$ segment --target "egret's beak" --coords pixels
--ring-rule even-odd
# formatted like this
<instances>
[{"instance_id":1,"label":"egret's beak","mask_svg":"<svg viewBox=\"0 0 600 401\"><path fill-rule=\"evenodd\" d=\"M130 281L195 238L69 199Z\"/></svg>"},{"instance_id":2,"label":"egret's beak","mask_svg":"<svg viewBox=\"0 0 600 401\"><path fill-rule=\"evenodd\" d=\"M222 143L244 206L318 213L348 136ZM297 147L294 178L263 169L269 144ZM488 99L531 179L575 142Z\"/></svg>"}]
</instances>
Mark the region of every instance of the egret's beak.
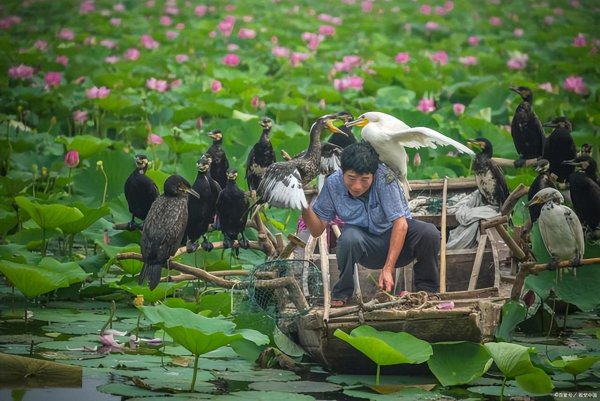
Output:
<instances>
[{"instance_id":1,"label":"egret's beak","mask_svg":"<svg viewBox=\"0 0 600 401\"><path fill-rule=\"evenodd\" d=\"M332 132L337 134L341 134L345 136L347 136L347 134L343 131L333 124L334 120L335 119L331 119L326 121L326 127Z\"/></svg>"},{"instance_id":2,"label":"egret's beak","mask_svg":"<svg viewBox=\"0 0 600 401\"><path fill-rule=\"evenodd\" d=\"M199 199L200 199L200 196L194 189L190 188L186 188L185 191L186 192L191 195Z\"/></svg>"},{"instance_id":3,"label":"egret's beak","mask_svg":"<svg viewBox=\"0 0 600 401\"><path fill-rule=\"evenodd\" d=\"M359 117L358 119L345 123L345 126L350 127L356 126L361 128L368 124L369 122L369 120L363 117Z\"/></svg>"}]
</instances>

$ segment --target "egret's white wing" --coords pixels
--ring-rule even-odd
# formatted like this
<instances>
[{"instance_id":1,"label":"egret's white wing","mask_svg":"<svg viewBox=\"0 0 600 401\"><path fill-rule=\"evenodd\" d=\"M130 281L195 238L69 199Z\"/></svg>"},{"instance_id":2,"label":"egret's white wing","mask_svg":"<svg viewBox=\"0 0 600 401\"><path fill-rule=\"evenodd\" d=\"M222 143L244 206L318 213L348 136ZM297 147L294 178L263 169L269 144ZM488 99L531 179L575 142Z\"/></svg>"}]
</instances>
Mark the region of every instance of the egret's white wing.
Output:
<instances>
[{"instance_id":1,"label":"egret's white wing","mask_svg":"<svg viewBox=\"0 0 600 401\"><path fill-rule=\"evenodd\" d=\"M457 141L446 136L432 129L425 127L413 127L401 130L385 133L388 138L406 147L416 148L425 147L435 148L439 145L445 146L447 145L455 147L460 152L473 156L476 154L470 149Z\"/></svg>"}]
</instances>

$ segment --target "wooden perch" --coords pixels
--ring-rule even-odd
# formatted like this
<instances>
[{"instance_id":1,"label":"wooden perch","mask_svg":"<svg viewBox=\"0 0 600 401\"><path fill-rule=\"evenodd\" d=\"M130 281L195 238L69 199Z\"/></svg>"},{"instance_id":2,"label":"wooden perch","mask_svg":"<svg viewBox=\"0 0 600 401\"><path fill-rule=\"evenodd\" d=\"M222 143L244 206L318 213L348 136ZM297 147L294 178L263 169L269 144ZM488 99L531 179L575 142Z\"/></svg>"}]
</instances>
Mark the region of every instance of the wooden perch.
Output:
<instances>
[{"instance_id":1,"label":"wooden perch","mask_svg":"<svg viewBox=\"0 0 600 401\"><path fill-rule=\"evenodd\" d=\"M520 183L510 194L507 198L503 204L500 209L500 213L503 215L509 215L512 211L520 198L528 193L529 187L525 186L524 184Z\"/></svg>"},{"instance_id":2,"label":"wooden perch","mask_svg":"<svg viewBox=\"0 0 600 401\"><path fill-rule=\"evenodd\" d=\"M550 263L544 263L540 264L533 262L520 263L520 269L515 278L511 293L511 299L518 300L520 296L525 279L530 274L536 274L542 271L549 270L555 267L559 269L572 267L576 268L583 265L600 264L600 257L595 257L597 258L582 259L579 266L572 266L572 260L567 260L561 261L556 265L554 266Z\"/></svg>"},{"instance_id":3,"label":"wooden perch","mask_svg":"<svg viewBox=\"0 0 600 401\"><path fill-rule=\"evenodd\" d=\"M297 247L304 248L306 245L304 241L300 238L297 236L293 234L289 234L287 238L289 242L288 243L283 249L281 253L279 254L278 259L286 259L293 253L296 248Z\"/></svg>"},{"instance_id":4,"label":"wooden perch","mask_svg":"<svg viewBox=\"0 0 600 401\"><path fill-rule=\"evenodd\" d=\"M411 188L411 192L426 190L442 190L444 185L444 179L433 179L429 180L408 180ZM447 182L447 190L472 189L477 189L475 178L454 178Z\"/></svg>"},{"instance_id":5,"label":"wooden perch","mask_svg":"<svg viewBox=\"0 0 600 401\"><path fill-rule=\"evenodd\" d=\"M504 215L494 217L490 219L482 220L480 224L480 229L483 231L490 228L498 226L498 225L508 223L508 216Z\"/></svg>"},{"instance_id":6,"label":"wooden perch","mask_svg":"<svg viewBox=\"0 0 600 401\"><path fill-rule=\"evenodd\" d=\"M506 168L507 167L516 167L515 164L516 160L508 159L504 158L492 157L492 161L494 161L498 166ZM538 158L533 158L535 159L526 159L523 167L529 167L534 166L537 164Z\"/></svg>"},{"instance_id":7,"label":"wooden perch","mask_svg":"<svg viewBox=\"0 0 600 401\"><path fill-rule=\"evenodd\" d=\"M502 238L510 249L512 254L512 257L520 261L526 260L526 254L519 246L508 232L503 225L497 225L496 229L498 233Z\"/></svg>"}]
</instances>

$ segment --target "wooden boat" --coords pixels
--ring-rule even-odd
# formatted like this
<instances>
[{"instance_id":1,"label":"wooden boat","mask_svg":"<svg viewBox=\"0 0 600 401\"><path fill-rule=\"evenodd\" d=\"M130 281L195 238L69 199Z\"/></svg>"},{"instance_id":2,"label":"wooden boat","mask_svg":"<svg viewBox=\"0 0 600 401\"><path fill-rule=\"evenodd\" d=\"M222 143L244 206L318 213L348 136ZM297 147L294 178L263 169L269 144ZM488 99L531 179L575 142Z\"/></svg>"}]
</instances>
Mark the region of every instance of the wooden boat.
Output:
<instances>
[{"instance_id":1,"label":"wooden boat","mask_svg":"<svg viewBox=\"0 0 600 401\"><path fill-rule=\"evenodd\" d=\"M425 294L380 302L368 300L379 297L376 284L379 271L358 267L360 293L362 300L358 304L334 309L325 308L323 303L296 317L293 323L285 322L283 329L307 352L314 361L327 367L332 371L348 373L374 373L375 364L350 345L334 336L334 332L338 329L348 332L360 325L367 324L381 331L406 332L429 342L456 341L486 342L492 339L500 319L502 305L509 295L511 285L501 282L500 270L510 270L510 250L495 229L483 227L482 232L487 238L483 245L476 248L445 251L446 275L446 291L433 299L422 298ZM441 215L423 215L413 217L436 224L440 228L449 230L458 224L453 215L446 216L445 223ZM318 266L326 256L329 273L329 282L335 282L339 274L335 256L323 253L312 256ZM383 367L382 373L408 373L426 370L424 366L399 365L392 367ZM403 289L412 291L411 266L396 270L405 272L403 277L399 277L396 293ZM441 180L434 182L428 180L421 183L410 182L413 190L436 192L441 190ZM454 191L471 191L476 188L474 180L460 180L447 187Z\"/></svg>"}]
</instances>

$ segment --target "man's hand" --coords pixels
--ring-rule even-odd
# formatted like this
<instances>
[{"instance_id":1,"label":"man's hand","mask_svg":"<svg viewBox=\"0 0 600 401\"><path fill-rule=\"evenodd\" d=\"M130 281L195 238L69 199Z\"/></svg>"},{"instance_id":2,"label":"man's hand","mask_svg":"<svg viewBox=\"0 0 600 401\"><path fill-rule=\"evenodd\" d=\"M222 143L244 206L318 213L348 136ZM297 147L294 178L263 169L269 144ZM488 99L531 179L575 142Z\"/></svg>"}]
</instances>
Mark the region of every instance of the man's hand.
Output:
<instances>
[{"instance_id":1,"label":"man's hand","mask_svg":"<svg viewBox=\"0 0 600 401\"><path fill-rule=\"evenodd\" d=\"M378 288L382 289L388 292L392 291L394 286L394 278L392 273L394 269L388 269L384 267L381 271L379 277L378 284Z\"/></svg>"}]
</instances>

